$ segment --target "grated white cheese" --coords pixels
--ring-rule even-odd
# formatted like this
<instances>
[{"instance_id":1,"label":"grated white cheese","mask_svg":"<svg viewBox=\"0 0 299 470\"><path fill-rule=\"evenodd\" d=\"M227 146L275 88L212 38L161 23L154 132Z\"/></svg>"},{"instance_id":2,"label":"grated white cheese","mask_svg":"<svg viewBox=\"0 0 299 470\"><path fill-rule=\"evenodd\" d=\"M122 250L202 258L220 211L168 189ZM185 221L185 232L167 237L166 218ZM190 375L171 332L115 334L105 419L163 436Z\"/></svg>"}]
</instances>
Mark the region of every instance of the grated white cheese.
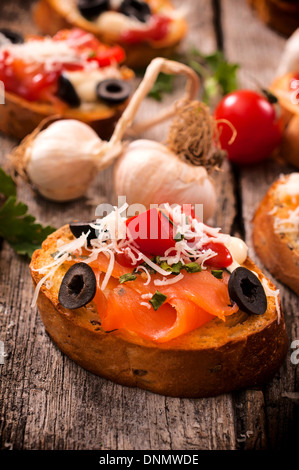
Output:
<instances>
[{"instance_id":1,"label":"grated white cheese","mask_svg":"<svg viewBox=\"0 0 299 470\"><path fill-rule=\"evenodd\" d=\"M262 280L262 284L264 288L266 296L273 297L275 298L275 304L277 312L277 321L278 325L280 323L281 315L281 310L279 298L280 291L277 289L274 290L269 287L268 279L267 281L264 277Z\"/></svg>"},{"instance_id":2,"label":"grated white cheese","mask_svg":"<svg viewBox=\"0 0 299 470\"><path fill-rule=\"evenodd\" d=\"M299 234L299 206L293 210L290 210L287 218L283 218L275 217L274 224L274 229L276 233L298 234Z\"/></svg>"},{"instance_id":3,"label":"grated white cheese","mask_svg":"<svg viewBox=\"0 0 299 470\"><path fill-rule=\"evenodd\" d=\"M148 300L152 298L153 296L153 294L149 293L145 293L147 294L143 294L142 293L141 298L145 300L147 299Z\"/></svg>"},{"instance_id":4,"label":"grated white cheese","mask_svg":"<svg viewBox=\"0 0 299 470\"><path fill-rule=\"evenodd\" d=\"M43 40L29 40L22 44L6 44L0 47L0 52L6 51L9 52L10 56L14 58L18 58L29 64L45 64L46 70L49 71L55 71L57 68L57 64L68 63L80 65L86 64L86 57L83 57L82 52L81 53L72 48L67 41L55 41L50 38L46 38Z\"/></svg>"},{"instance_id":5,"label":"grated white cheese","mask_svg":"<svg viewBox=\"0 0 299 470\"><path fill-rule=\"evenodd\" d=\"M181 273L170 279L163 278L163 280L155 280L154 283L157 286L162 286L174 284L183 279L184 275Z\"/></svg>"},{"instance_id":6,"label":"grated white cheese","mask_svg":"<svg viewBox=\"0 0 299 470\"><path fill-rule=\"evenodd\" d=\"M294 197L298 196L299 194L299 172L297 173L293 173L286 175L281 175L280 178L280 182L277 186L275 191L279 199L282 199L287 196Z\"/></svg>"},{"instance_id":7,"label":"grated white cheese","mask_svg":"<svg viewBox=\"0 0 299 470\"><path fill-rule=\"evenodd\" d=\"M151 305L149 303L145 302L140 302L140 305L143 306L144 306L149 309L151 308Z\"/></svg>"},{"instance_id":8,"label":"grated white cheese","mask_svg":"<svg viewBox=\"0 0 299 470\"><path fill-rule=\"evenodd\" d=\"M143 284L146 285L144 286L149 285L149 284L151 280L151 276L148 270L149 269L145 269L147 268L143 266L138 266L138 268L136 268L136 271L140 270L140 269L144 271L146 273L147 277L147 279L145 283Z\"/></svg>"},{"instance_id":9,"label":"grated white cheese","mask_svg":"<svg viewBox=\"0 0 299 470\"><path fill-rule=\"evenodd\" d=\"M108 254L109 252L110 258L109 265L103 281L101 286L101 290L104 291L106 288L112 273L114 265L115 259L114 253L110 250L107 249Z\"/></svg>"},{"instance_id":10,"label":"grated white cheese","mask_svg":"<svg viewBox=\"0 0 299 470\"><path fill-rule=\"evenodd\" d=\"M154 285L159 286L170 285L178 282L185 276L181 273L173 275L171 271L167 271L139 250L135 241L127 233L126 220L122 215L129 205L125 204L120 208L114 207L114 211L90 224L91 228L95 229L96 238L91 241L91 246L87 246L87 239L89 232L66 244L57 244L57 252L52 263L36 270L41 274L45 274L36 287L33 301L35 305L39 290L45 281L47 286L51 286L51 279L57 269L67 260L72 259L71 254L75 252L80 255L83 247L88 254L83 261L88 264L97 260L99 253L104 254L109 260L108 267L100 286L101 290L105 291L112 275L115 263L115 256L119 253L126 253L132 261L133 265L142 260L147 266L138 265L136 269L144 271L147 277L144 285L149 285L151 281L150 267L164 278L155 280ZM221 243L230 241L232 237L221 233L219 228L214 229L191 217L187 219L184 213L182 220L181 206L175 211L166 204L166 213L174 222L178 222L175 235L179 233L183 235L183 239L175 243L175 246L166 251L165 256L160 257L160 261L166 261L170 266L181 261L183 265L192 261L199 263L205 269L205 262L216 254L213 250L203 248L205 244L214 241ZM194 244L190 245L191 238L195 239Z\"/></svg>"}]
</instances>

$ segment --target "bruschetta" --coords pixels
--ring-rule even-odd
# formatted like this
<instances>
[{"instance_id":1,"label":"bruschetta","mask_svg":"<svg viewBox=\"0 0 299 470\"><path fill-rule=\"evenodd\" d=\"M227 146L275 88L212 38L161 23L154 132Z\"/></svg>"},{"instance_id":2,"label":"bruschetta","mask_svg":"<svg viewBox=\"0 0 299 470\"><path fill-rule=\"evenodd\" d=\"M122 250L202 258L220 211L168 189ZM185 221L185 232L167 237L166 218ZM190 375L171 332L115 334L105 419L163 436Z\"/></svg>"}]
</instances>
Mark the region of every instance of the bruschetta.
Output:
<instances>
[{"instance_id":1,"label":"bruschetta","mask_svg":"<svg viewBox=\"0 0 299 470\"><path fill-rule=\"evenodd\" d=\"M285 161L299 168L299 72L292 71L278 77L272 82L270 89L278 99L282 110L285 127L280 152L281 155Z\"/></svg>"},{"instance_id":2,"label":"bruschetta","mask_svg":"<svg viewBox=\"0 0 299 470\"><path fill-rule=\"evenodd\" d=\"M269 380L284 360L288 342L278 291L247 256L247 247L240 239L223 234L217 229L203 224L191 209L179 206L171 207L166 204L161 208L154 207L136 216L126 217L123 213L126 208L116 208L105 217L89 223L72 222L50 235L33 255L30 268L35 290L32 304L37 306L46 330L58 348L81 366L95 374L123 385L137 387L168 396L185 397L207 397L246 387L253 386Z\"/></svg>"},{"instance_id":3,"label":"bruschetta","mask_svg":"<svg viewBox=\"0 0 299 470\"><path fill-rule=\"evenodd\" d=\"M287 175L283 175L276 181L272 184L259 206L255 214L253 221L253 240L255 249L264 266L279 280L288 286L299 296L299 173L292 173Z\"/></svg>"},{"instance_id":4,"label":"bruschetta","mask_svg":"<svg viewBox=\"0 0 299 470\"><path fill-rule=\"evenodd\" d=\"M5 90L5 102L0 107L0 131L17 138L22 138L34 130L43 119L56 115L62 118L74 118L87 123L97 131L103 139L109 138L116 122L127 105L131 92L131 80L134 75L132 71L125 66L120 65L126 55L120 46L109 47L103 44L91 34L77 28L67 30L61 30L54 37L29 36L17 42L11 40L11 35L8 31L0 32L0 78Z\"/></svg>"},{"instance_id":5,"label":"bruschetta","mask_svg":"<svg viewBox=\"0 0 299 470\"><path fill-rule=\"evenodd\" d=\"M169 57L186 34L187 24L183 14L174 8L169 0L97 0L93 1L83 0L39 0L34 11L35 22L43 33L54 34L60 29L67 27L76 26L94 34L102 41L109 44L120 44L126 51L126 65L135 68L143 67L149 64L154 57L159 56Z\"/></svg>"},{"instance_id":6,"label":"bruschetta","mask_svg":"<svg viewBox=\"0 0 299 470\"><path fill-rule=\"evenodd\" d=\"M249 4L254 8L261 19L263 21L268 25L277 31L287 36L293 33L299 25L299 6L297 0L248 0Z\"/></svg>"}]
</instances>

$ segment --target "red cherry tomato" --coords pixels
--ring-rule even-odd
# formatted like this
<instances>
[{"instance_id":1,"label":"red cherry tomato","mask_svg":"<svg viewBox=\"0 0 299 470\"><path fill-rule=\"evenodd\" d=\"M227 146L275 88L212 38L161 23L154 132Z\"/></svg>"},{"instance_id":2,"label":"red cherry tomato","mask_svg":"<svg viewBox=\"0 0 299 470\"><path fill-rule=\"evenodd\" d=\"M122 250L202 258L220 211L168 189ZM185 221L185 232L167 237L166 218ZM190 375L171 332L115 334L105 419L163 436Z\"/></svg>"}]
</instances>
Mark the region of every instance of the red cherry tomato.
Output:
<instances>
[{"instance_id":1,"label":"red cherry tomato","mask_svg":"<svg viewBox=\"0 0 299 470\"><path fill-rule=\"evenodd\" d=\"M154 208L140 214L127 220L126 224L131 236L141 252L147 255L151 255L155 256L162 255L170 248L175 246L173 223L167 216L163 214L161 210Z\"/></svg>"},{"instance_id":2,"label":"red cherry tomato","mask_svg":"<svg viewBox=\"0 0 299 470\"><path fill-rule=\"evenodd\" d=\"M238 90L225 96L219 103L215 110L214 115L216 120L224 119L228 121L236 128L237 135L233 143L229 144L232 134L232 129L225 123L219 122L218 127L221 131L220 140L221 147L227 151L229 160L236 163L243 164L252 164L263 160L269 156L279 145L281 141L283 128L282 120L277 110L277 106L271 104L265 96L254 91L248 90Z\"/></svg>"},{"instance_id":3,"label":"red cherry tomato","mask_svg":"<svg viewBox=\"0 0 299 470\"><path fill-rule=\"evenodd\" d=\"M83 69L82 63L56 63L55 71L49 71L45 65L41 63L28 63L21 58L17 58L11 57L9 51L4 50L0 54L0 79L4 84L6 90L14 93L30 101L49 101L55 104L59 101L56 95L59 75L65 70L74 71ZM54 41L66 41L72 49L78 52L87 62L92 61L96 61L99 67L105 67L115 63L122 62L125 57L125 51L118 45L111 47L103 44L95 37L91 34L77 28L60 30L53 38ZM37 36L31 36L31 41L44 41L45 38Z\"/></svg>"},{"instance_id":4,"label":"red cherry tomato","mask_svg":"<svg viewBox=\"0 0 299 470\"><path fill-rule=\"evenodd\" d=\"M205 251L206 250L210 249L218 254L215 255L215 256L205 261L205 265L218 269L227 267L231 265L233 261L230 251L226 248L226 246L220 243L214 242L210 242L204 246Z\"/></svg>"},{"instance_id":5,"label":"red cherry tomato","mask_svg":"<svg viewBox=\"0 0 299 470\"><path fill-rule=\"evenodd\" d=\"M169 23L171 22L170 18L162 16L156 15L152 17L151 24L149 27L143 30L128 30L123 33L120 38L120 42L123 42L129 44L136 44L145 41L149 41L153 40L156 41L163 40L167 34L169 29Z\"/></svg>"}]
</instances>

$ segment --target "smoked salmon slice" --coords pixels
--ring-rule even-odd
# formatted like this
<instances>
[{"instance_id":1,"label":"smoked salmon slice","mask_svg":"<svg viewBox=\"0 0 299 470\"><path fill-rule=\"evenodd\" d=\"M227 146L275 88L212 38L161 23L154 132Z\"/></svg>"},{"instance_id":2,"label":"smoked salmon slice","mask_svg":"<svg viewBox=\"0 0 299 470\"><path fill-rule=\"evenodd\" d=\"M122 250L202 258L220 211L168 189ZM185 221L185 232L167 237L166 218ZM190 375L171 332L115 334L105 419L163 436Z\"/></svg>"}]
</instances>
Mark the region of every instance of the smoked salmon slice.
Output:
<instances>
[{"instance_id":1,"label":"smoked salmon slice","mask_svg":"<svg viewBox=\"0 0 299 470\"><path fill-rule=\"evenodd\" d=\"M145 282L145 278L138 274L135 280L119 285L111 290L108 295L106 308L98 306L103 330L108 331L123 328L134 332L143 337L159 342L165 342L199 327L216 317L225 320L226 316L235 313L238 309L237 305L231 305L226 282L215 278L208 270L196 273L184 273L184 277L178 282L172 285L155 285L155 279L160 281L164 278L158 274L152 275L149 283ZM156 312L148 300L157 290L166 296L167 300ZM115 262L112 273L112 277L118 277L131 271ZM107 269L108 259L100 257L99 266L104 273Z\"/></svg>"},{"instance_id":2,"label":"smoked salmon slice","mask_svg":"<svg viewBox=\"0 0 299 470\"><path fill-rule=\"evenodd\" d=\"M141 303L138 294L130 287L120 286L110 292L108 299L108 304L107 309L101 317L102 328L107 331L124 328L134 332L143 337L158 342L165 342L195 329L214 318L214 317L200 308L194 303L186 299L174 298L160 307L156 312L149 302L147 307L145 302Z\"/></svg>"}]
</instances>

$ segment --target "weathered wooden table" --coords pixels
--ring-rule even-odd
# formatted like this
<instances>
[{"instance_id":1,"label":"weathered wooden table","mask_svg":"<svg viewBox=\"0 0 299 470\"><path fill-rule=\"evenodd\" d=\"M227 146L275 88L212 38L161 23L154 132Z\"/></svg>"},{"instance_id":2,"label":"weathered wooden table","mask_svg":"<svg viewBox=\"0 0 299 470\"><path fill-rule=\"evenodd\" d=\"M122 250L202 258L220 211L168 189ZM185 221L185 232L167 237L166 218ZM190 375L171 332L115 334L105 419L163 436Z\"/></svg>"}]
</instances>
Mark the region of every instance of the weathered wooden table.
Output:
<instances>
[{"instance_id":1,"label":"weathered wooden table","mask_svg":"<svg viewBox=\"0 0 299 470\"><path fill-rule=\"evenodd\" d=\"M32 288L27 262L16 255L7 243L3 242L1 246L0 277L0 340L4 342L6 356L4 365L0 365L0 433L1 449L54 449L157 450L284 449L294 447L298 436L298 368L290 361L291 347L282 368L266 386L206 399L175 399L117 385L86 372L59 351L47 335L37 311L31 308ZM183 45L194 44L206 54L222 47L229 60L240 64L239 86L255 88L257 81L265 87L271 81L286 40L268 28L256 18L244 0L184 0L184 7L188 7L190 34ZM225 164L219 177L219 202L216 215L210 223L223 227L224 232L242 235L248 243L251 257L261 266L252 248L251 235L251 218L260 200L270 184L280 173L294 170L271 160L251 168L237 169ZM58 227L78 215L83 219L92 219L97 204L104 201L115 201L111 180L112 168L98 176L84 200L66 204L51 203L34 194L25 182L18 186L18 198L27 203L31 212L39 221ZM11 26L26 32L35 32L30 13L32 2L28 0L11 1L1 0L0 11L0 26ZM285 287L275 282L280 289L290 342L299 338L299 298ZM11 139L0 136L1 165L5 163L7 154L16 143ZM139 113L155 113L161 104L149 99ZM146 134L154 139L163 140L166 128L161 126ZM164 99L166 104L173 100L173 95Z\"/></svg>"}]
</instances>

